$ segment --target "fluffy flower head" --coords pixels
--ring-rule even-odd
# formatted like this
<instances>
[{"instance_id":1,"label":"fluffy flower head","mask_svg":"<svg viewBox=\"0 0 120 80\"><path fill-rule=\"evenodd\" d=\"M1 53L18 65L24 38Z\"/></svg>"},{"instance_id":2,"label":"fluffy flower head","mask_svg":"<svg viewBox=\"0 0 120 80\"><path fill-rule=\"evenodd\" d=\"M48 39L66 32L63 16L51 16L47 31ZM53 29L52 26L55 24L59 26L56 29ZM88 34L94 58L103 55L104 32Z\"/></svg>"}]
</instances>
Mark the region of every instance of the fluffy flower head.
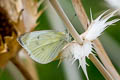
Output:
<instances>
[{"instance_id":1,"label":"fluffy flower head","mask_svg":"<svg viewBox=\"0 0 120 80\"><path fill-rule=\"evenodd\" d=\"M80 34L80 38L84 39L83 40L83 44L81 45L74 41L71 43L67 45L68 46L64 48L62 56L68 59L70 59L72 56L73 63L77 60L79 60L79 67L81 66L88 80L89 80L88 77L86 67L86 63L87 65L86 61L86 57L90 58L89 57L89 54L92 53L92 47L93 49L92 43L93 45L92 41L94 40L101 35L101 34L107 27L116 22L120 20L120 19L115 19L111 21L107 21L112 17L113 17L118 10L116 10L106 15L105 15L108 11L108 10L106 11L99 16L99 17L94 20L92 18L92 21L87 31L85 32L81 35Z\"/></svg>"}]
</instances>

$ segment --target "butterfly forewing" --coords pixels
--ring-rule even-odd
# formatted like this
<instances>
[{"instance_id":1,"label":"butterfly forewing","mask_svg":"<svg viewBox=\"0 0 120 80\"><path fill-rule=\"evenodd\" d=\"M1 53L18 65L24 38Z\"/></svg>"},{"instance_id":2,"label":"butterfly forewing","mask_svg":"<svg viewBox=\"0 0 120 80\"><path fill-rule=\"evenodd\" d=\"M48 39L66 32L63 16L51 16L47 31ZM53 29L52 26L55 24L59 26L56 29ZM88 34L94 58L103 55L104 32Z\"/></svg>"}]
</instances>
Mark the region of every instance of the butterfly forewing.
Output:
<instances>
[{"instance_id":1,"label":"butterfly forewing","mask_svg":"<svg viewBox=\"0 0 120 80\"><path fill-rule=\"evenodd\" d=\"M40 63L45 64L50 62L54 60L58 55L60 51L64 46L66 43L67 45L67 42L65 38L66 38L66 35L64 33L58 32L52 30L49 30L45 31L36 31L29 33L25 33L27 34L21 35L18 39L19 43L28 51L28 53L31 57L31 58Z\"/></svg>"}]
</instances>

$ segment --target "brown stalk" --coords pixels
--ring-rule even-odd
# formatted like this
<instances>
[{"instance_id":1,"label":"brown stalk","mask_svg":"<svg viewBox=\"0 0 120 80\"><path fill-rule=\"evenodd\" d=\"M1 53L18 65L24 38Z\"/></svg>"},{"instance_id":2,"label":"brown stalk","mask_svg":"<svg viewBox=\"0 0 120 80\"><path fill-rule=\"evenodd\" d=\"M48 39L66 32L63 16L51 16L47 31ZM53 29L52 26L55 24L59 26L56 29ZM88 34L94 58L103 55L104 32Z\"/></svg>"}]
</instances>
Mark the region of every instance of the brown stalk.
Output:
<instances>
[{"instance_id":1,"label":"brown stalk","mask_svg":"<svg viewBox=\"0 0 120 80\"><path fill-rule=\"evenodd\" d=\"M80 44L82 44L82 41L80 37L79 36L79 35L69 20L68 17L67 17L62 9L62 8L59 7L59 5L56 0L50 0L51 5L55 8L56 11L63 21L66 26L66 27L69 31L75 40Z\"/></svg>"},{"instance_id":2,"label":"brown stalk","mask_svg":"<svg viewBox=\"0 0 120 80\"><path fill-rule=\"evenodd\" d=\"M62 9L59 5L56 0L50 0L50 2L56 11L57 13L61 18L65 24L69 31L76 40L76 37L81 38L77 36L73 36L75 35L79 35L78 34L77 32L74 33L75 30L73 26L70 22L69 20ZM96 65L99 70L107 80L112 80L112 78L108 72L107 71L102 65L99 61L100 60L96 60L98 59L93 55L91 53L90 58L90 60ZM81 42L82 44L82 41L80 41L77 43ZM86 23L88 23L87 21ZM84 14L84 16L85 16L85 15ZM87 17L87 16L86 15L86 17ZM83 22L84 22L84 21L83 20ZM87 25L86 24L86 26L87 26ZM101 72L101 70L102 70L102 71Z\"/></svg>"},{"instance_id":3,"label":"brown stalk","mask_svg":"<svg viewBox=\"0 0 120 80\"><path fill-rule=\"evenodd\" d=\"M27 52L23 49L21 50L21 52L19 52L19 54L24 53L24 56L25 56L25 61L23 57L20 57L20 59L22 59L21 61L24 64L24 66L29 66L29 67L27 67L27 69L29 72L30 75L31 75L31 77L33 78L33 80L39 80L38 76L36 71L37 69L36 69L34 61L30 58L30 56L27 54ZM23 58L23 59L22 58Z\"/></svg>"},{"instance_id":4,"label":"brown stalk","mask_svg":"<svg viewBox=\"0 0 120 80\"><path fill-rule=\"evenodd\" d=\"M11 59L11 60L16 67L18 68L25 78L27 80L33 80L32 76L31 75L24 65L22 64L18 57L15 57Z\"/></svg>"},{"instance_id":5,"label":"brown stalk","mask_svg":"<svg viewBox=\"0 0 120 80\"><path fill-rule=\"evenodd\" d=\"M1 43L0 48L0 67L4 67L7 63L7 62L11 60L12 63L15 64L15 65L20 71L24 77L25 79L30 80L35 80L37 79L37 75L32 72L33 70L30 69L30 72L28 68L33 67L31 66L27 68L26 68L24 64L20 63L23 62L19 59L15 57L17 56L19 51L21 48L22 47L18 44L17 39L18 36L26 32L26 31L30 31L31 29L35 27L36 26L32 26L37 23L36 22L37 18L42 14L44 10L38 15L37 16L37 11L38 7L36 7L37 3L38 2L36 2L32 0L23 0L25 1L24 3L24 7L23 7L23 3L20 1L22 0L0 0L0 16L1 14L0 19L2 21L0 21L2 25L0 30L3 30L1 31L0 32L0 45ZM27 16L28 17L23 17L24 12L27 12L28 11L30 11L26 14ZM24 9L24 11L22 10L21 9L21 5ZM31 22L27 22L30 20L31 20ZM29 25L27 26L25 26L25 24ZM26 7L27 5L27 8L24 8L25 6ZM33 13L35 12L35 14L31 14ZM35 5L33 5L34 3L35 2ZM26 22L25 21L24 19L26 19ZM32 65L31 62L30 64ZM20 6L19 4L21 4ZM22 15L22 19L21 17ZM35 78L34 76L35 74ZM30 14L32 15L29 15Z\"/></svg>"},{"instance_id":6,"label":"brown stalk","mask_svg":"<svg viewBox=\"0 0 120 80\"><path fill-rule=\"evenodd\" d=\"M94 54L89 54L89 57L90 59L97 68L102 74L106 80L113 80L112 76L110 74L106 69L105 67L104 69L104 67L96 57Z\"/></svg>"},{"instance_id":7,"label":"brown stalk","mask_svg":"<svg viewBox=\"0 0 120 80\"><path fill-rule=\"evenodd\" d=\"M94 42L97 53L100 59L104 65L105 67L114 79L115 80L120 80L120 77L113 65L107 54L104 49L102 45L98 39L97 38ZM84 29L86 30L88 26L88 21L89 23L88 18L82 5L81 0L72 0L73 5L75 9L76 13L78 17L81 22L81 24L82 24Z\"/></svg>"}]
</instances>

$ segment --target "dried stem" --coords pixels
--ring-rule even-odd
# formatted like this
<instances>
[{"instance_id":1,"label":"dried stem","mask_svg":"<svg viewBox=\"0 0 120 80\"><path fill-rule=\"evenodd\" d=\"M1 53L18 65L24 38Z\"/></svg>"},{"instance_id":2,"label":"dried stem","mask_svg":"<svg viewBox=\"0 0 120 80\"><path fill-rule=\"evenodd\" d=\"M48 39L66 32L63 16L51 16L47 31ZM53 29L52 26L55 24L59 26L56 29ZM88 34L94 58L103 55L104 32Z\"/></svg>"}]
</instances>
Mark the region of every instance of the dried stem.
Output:
<instances>
[{"instance_id":1,"label":"dried stem","mask_svg":"<svg viewBox=\"0 0 120 80\"><path fill-rule=\"evenodd\" d=\"M57 2L56 0L50 0L50 2L55 9L57 13L61 18L66 26L68 30L76 41L80 43L78 44L82 44L82 40L79 36L79 35L73 26L64 12Z\"/></svg>"},{"instance_id":2,"label":"dried stem","mask_svg":"<svg viewBox=\"0 0 120 80\"><path fill-rule=\"evenodd\" d=\"M107 54L102 46L102 45L98 39L94 41L95 45L94 45L96 49L98 55L100 59L108 71L114 79L115 80L120 80L120 77L118 73L114 67L112 63Z\"/></svg>"},{"instance_id":3,"label":"dried stem","mask_svg":"<svg viewBox=\"0 0 120 80\"><path fill-rule=\"evenodd\" d=\"M66 26L71 34L71 33L74 38L80 42L81 45L82 41L79 41L79 39L76 38L77 37L80 38L78 35L78 33L76 32L76 30L74 29L73 25L70 22L68 18L67 17L62 9L59 5L56 0L50 0L51 4L52 4L52 6L55 8L56 11L58 14L62 18L63 22L66 24ZM103 74L104 77L105 77L106 79L112 80L112 78L111 78L110 74L107 72L107 70L102 66L102 64L99 62L99 60L97 60L97 58L93 55L92 54L90 55L90 59L97 67L99 69L99 71L101 71L102 74ZM85 24L84 27L85 25L87 26L86 23L88 23L88 22L84 23ZM86 15L84 15L82 17L84 16L85 17L85 16L87 17ZM83 22L85 22L84 20ZM83 12L85 12L83 11ZM82 9L83 10L83 9ZM77 36L76 36L77 35Z\"/></svg>"},{"instance_id":4,"label":"dried stem","mask_svg":"<svg viewBox=\"0 0 120 80\"><path fill-rule=\"evenodd\" d=\"M106 80L113 80L112 76L109 74L109 73L100 62L93 54L90 54L89 57L90 59L97 68L102 74Z\"/></svg>"},{"instance_id":5,"label":"dried stem","mask_svg":"<svg viewBox=\"0 0 120 80\"><path fill-rule=\"evenodd\" d=\"M72 3L76 12L77 15L80 21L83 26L84 29L86 30L88 28L89 20L86 13L85 12L84 8L83 8L81 3L80 0L72 0Z\"/></svg>"},{"instance_id":6,"label":"dried stem","mask_svg":"<svg viewBox=\"0 0 120 80\"><path fill-rule=\"evenodd\" d=\"M107 54L104 49L102 45L98 39L94 41L94 42L96 49L98 55L100 59L104 65L105 67L111 75L115 80L120 80L120 77L113 65L111 61L107 55ZM81 2L81 0L72 0L73 5L75 9L76 13L78 17L81 22L81 23L83 26L85 30L86 30L88 26L87 27L89 20L88 22L88 17L87 17Z\"/></svg>"},{"instance_id":7,"label":"dried stem","mask_svg":"<svg viewBox=\"0 0 120 80\"><path fill-rule=\"evenodd\" d=\"M26 61L22 62L26 65L24 66L28 66L27 69L32 77L33 79L34 80L39 80L36 70L35 63L33 61L25 51L24 52L24 53ZM24 60L24 59L23 58L23 60Z\"/></svg>"},{"instance_id":8,"label":"dried stem","mask_svg":"<svg viewBox=\"0 0 120 80\"><path fill-rule=\"evenodd\" d=\"M18 68L25 78L27 80L33 80L33 79L30 74L26 68L19 60L19 58L15 57L11 59L12 63Z\"/></svg>"}]
</instances>

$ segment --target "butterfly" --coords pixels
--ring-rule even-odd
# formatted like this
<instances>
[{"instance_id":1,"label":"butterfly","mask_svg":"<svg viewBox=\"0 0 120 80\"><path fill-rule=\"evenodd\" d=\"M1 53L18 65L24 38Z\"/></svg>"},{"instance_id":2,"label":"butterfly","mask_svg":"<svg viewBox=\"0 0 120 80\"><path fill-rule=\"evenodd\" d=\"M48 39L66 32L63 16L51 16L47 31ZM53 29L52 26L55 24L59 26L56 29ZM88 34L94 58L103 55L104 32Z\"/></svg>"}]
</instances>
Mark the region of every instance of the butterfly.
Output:
<instances>
[{"instance_id":1,"label":"butterfly","mask_svg":"<svg viewBox=\"0 0 120 80\"><path fill-rule=\"evenodd\" d=\"M26 50L32 59L39 63L44 64L46 64L56 59L60 52L63 47L68 43L68 39L67 35L63 32L59 32L52 30L45 30L41 31L35 31L26 33L22 35L17 39L21 46L25 49L26 49Z\"/></svg>"}]
</instances>

